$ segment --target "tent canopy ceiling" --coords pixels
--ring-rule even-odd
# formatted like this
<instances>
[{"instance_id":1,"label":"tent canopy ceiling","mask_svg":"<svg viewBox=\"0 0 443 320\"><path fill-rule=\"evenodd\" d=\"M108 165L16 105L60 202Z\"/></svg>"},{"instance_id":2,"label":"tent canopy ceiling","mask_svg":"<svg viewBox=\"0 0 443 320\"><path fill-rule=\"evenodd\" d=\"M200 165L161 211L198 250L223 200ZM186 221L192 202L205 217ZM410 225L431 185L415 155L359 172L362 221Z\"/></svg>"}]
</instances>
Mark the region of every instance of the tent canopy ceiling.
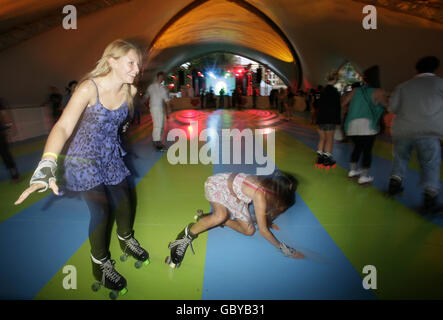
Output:
<instances>
[{"instance_id":1,"label":"tent canopy ceiling","mask_svg":"<svg viewBox=\"0 0 443 320\"><path fill-rule=\"evenodd\" d=\"M50 15L55 12L60 12L64 6L69 4L77 6L89 3L102 4L102 7L108 7L120 2L128 2L132 0L117 1L113 0L21 0L0 0L0 35L5 33L14 28L19 27L24 23L37 22L35 21L43 22ZM441 0L352 0L360 2L384 7L394 11L413 15L436 22L443 23L443 4ZM273 0L273 2L280 2L284 3L288 1Z\"/></svg>"},{"instance_id":2,"label":"tent canopy ceiling","mask_svg":"<svg viewBox=\"0 0 443 320\"><path fill-rule=\"evenodd\" d=\"M160 69L167 70L180 63L201 55L218 51L230 52L250 58L268 66L278 74L287 84L313 86L323 83L325 75L330 69L339 67L349 60L359 72L377 63L381 69L382 85L389 89L413 74L413 66L417 58L427 54L442 57L441 37L443 30L441 1L353 0L172 0L165 1L149 0L0 0L0 68L5 72L10 72L20 82L29 80L28 87L33 89L24 97L21 90L14 87L14 81L6 81L0 85L0 96L9 96L11 100L30 101L41 94L47 84L63 83L80 77L90 70L107 44L117 38L138 39L148 56L145 76L149 77ZM77 7L79 29L74 31L66 31L60 26L63 18L62 7L71 3ZM367 31L362 26L362 8L367 4L377 5L378 30ZM37 83L27 76L31 73L44 76Z\"/></svg>"}]
</instances>

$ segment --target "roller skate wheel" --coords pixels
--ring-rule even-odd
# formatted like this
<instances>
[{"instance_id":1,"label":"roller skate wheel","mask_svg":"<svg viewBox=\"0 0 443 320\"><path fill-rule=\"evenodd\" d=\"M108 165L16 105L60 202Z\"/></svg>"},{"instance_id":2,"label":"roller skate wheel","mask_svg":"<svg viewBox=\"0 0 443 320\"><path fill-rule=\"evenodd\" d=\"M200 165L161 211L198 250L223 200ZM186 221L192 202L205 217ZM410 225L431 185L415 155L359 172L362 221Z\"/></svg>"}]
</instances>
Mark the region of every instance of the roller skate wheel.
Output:
<instances>
[{"instance_id":1,"label":"roller skate wheel","mask_svg":"<svg viewBox=\"0 0 443 320\"><path fill-rule=\"evenodd\" d=\"M122 296L126 295L126 294L128 291L128 289L126 288L124 288L118 293Z\"/></svg>"},{"instance_id":2,"label":"roller skate wheel","mask_svg":"<svg viewBox=\"0 0 443 320\"><path fill-rule=\"evenodd\" d=\"M336 164L335 163L332 167L332 169L335 169L336 168Z\"/></svg>"},{"instance_id":3,"label":"roller skate wheel","mask_svg":"<svg viewBox=\"0 0 443 320\"><path fill-rule=\"evenodd\" d=\"M168 249L171 249L171 241L168 245Z\"/></svg>"},{"instance_id":4,"label":"roller skate wheel","mask_svg":"<svg viewBox=\"0 0 443 320\"><path fill-rule=\"evenodd\" d=\"M96 292L100 289L101 285L101 284L97 282L93 284L92 287L91 287L94 292Z\"/></svg>"},{"instance_id":5,"label":"roller skate wheel","mask_svg":"<svg viewBox=\"0 0 443 320\"><path fill-rule=\"evenodd\" d=\"M125 262L127 260L128 256L127 254L123 254L120 256L120 260L123 262Z\"/></svg>"},{"instance_id":6,"label":"roller skate wheel","mask_svg":"<svg viewBox=\"0 0 443 320\"><path fill-rule=\"evenodd\" d=\"M177 265L172 262L170 262L169 265L172 269L178 268L179 266L179 264L177 264Z\"/></svg>"},{"instance_id":7,"label":"roller skate wheel","mask_svg":"<svg viewBox=\"0 0 443 320\"><path fill-rule=\"evenodd\" d=\"M148 259L144 261L143 264L145 266L149 265L150 264L150 260Z\"/></svg>"},{"instance_id":8,"label":"roller skate wheel","mask_svg":"<svg viewBox=\"0 0 443 320\"><path fill-rule=\"evenodd\" d=\"M118 291L111 291L109 294L110 299L115 300L116 300L119 294Z\"/></svg>"},{"instance_id":9,"label":"roller skate wheel","mask_svg":"<svg viewBox=\"0 0 443 320\"><path fill-rule=\"evenodd\" d=\"M195 215L194 218L195 221L198 221L199 216L197 215Z\"/></svg>"},{"instance_id":10,"label":"roller skate wheel","mask_svg":"<svg viewBox=\"0 0 443 320\"><path fill-rule=\"evenodd\" d=\"M167 256L165 259L165 263L168 264L172 263L171 262L171 260L170 256Z\"/></svg>"},{"instance_id":11,"label":"roller skate wheel","mask_svg":"<svg viewBox=\"0 0 443 320\"><path fill-rule=\"evenodd\" d=\"M203 210L199 209L198 211L197 209L197 214L200 215L204 214L203 213Z\"/></svg>"}]
</instances>

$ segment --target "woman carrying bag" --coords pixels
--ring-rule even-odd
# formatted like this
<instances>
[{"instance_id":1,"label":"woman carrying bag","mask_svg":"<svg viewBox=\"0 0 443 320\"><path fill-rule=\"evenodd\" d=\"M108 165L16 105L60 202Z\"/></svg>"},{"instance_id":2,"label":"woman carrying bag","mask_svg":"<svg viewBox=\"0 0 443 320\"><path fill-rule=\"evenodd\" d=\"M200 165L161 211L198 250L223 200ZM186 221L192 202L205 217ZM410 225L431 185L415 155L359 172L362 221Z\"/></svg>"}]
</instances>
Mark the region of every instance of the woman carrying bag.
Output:
<instances>
[{"instance_id":1,"label":"woman carrying bag","mask_svg":"<svg viewBox=\"0 0 443 320\"><path fill-rule=\"evenodd\" d=\"M372 150L376 136L380 132L379 125L380 119L384 113L387 105L387 101L385 91L379 88L379 71L378 66L374 66L364 72L364 85L356 89L348 96L343 99L342 105L350 104L349 111L346 118L344 126L346 135L350 137L354 144L354 148L350 160L350 170L348 174L349 178L358 178L358 185L367 184L373 182L373 177L369 175L369 171L372 159ZM363 154L362 165L361 169L357 168L361 154Z\"/></svg>"}]
</instances>

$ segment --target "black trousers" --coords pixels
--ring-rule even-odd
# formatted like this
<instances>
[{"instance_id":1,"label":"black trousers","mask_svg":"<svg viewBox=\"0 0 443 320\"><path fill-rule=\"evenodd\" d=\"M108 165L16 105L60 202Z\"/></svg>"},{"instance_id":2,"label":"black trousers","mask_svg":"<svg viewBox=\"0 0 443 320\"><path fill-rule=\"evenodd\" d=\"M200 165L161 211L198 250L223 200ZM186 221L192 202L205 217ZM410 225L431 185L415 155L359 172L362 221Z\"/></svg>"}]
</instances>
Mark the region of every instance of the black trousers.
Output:
<instances>
[{"instance_id":1,"label":"black trousers","mask_svg":"<svg viewBox=\"0 0 443 320\"><path fill-rule=\"evenodd\" d=\"M351 156L350 163L358 163L360 158L361 154L363 154L362 164L362 168L366 169L370 168L372 160L372 149L375 141L376 135L370 135L366 136L350 136L350 137L354 144L354 148Z\"/></svg>"},{"instance_id":2,"label":"black trousers","mask_svg":"<svg viewBox=\"0 0 443 320\"><path fill-rule=\"evenodd\" d=\"M82 197L86 202L89 208L91 216L89 228L89 239L91 247L91 254L97 259L103 259L108 255L114 216L117 224L117 234L124 238L132 233L133 221L133 214L130 201L128 185L125 179L119 185L100 185L90 190L82 192Z\"/></svg>"},{"instance_id":3,"label":"black trousers","mask_svg":"<svg viewBox=\"0 0 443 320\"><path fill-rule=\"evenodd\" d=\"M3 132L0 132L0 155L4 161L5 165L8 169L12 169L16 168L16 166L13 158L9 150L9 148L6 136Z\"/></svg>"}]
</instances>

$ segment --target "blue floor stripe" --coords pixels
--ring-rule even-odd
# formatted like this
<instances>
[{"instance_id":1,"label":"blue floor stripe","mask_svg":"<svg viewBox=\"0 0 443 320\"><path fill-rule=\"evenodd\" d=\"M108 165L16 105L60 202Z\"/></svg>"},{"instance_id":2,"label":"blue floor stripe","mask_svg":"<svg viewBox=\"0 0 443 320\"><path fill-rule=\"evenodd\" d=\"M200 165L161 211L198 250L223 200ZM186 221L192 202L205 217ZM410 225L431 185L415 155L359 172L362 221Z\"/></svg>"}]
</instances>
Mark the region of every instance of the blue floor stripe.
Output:
<instances>
[{"instance_id":1,"label":"blue floor stripe","mask_svg":"<svg viewBox=\"0 0 443 320\"><path fill-rule=\"evenodd\" d=\"M32 299L53 276L62 268L65 263L78 249L88 239L89 211L85 203L78 197L57 197L53 195L48 196L29 207L0 224L0 255L4 258L0 259L0 282L2 286L0 294L0 299ZM136 185L150 169L160 158L163 154L154 151L152 144L145 138L129 148L128 160L130 161L129 165L135 172L132 179L132 184Z\"/></svg>"},{"instance_id":2,"label":"blue floor stripe","mask_svg":"<svg viewBox=\"0 0 443 320\"><path fill-rule=\"evenodd\" d=\"M415 170L408 168L406 176L404 180L404 194L396 199L409 208L416 210L420 207L423 201L423 189L419 186L420 178L420 173ZM389 179L392 166L392 162L383 158L373 154L372 163L370 173L374 178L373 186L382 192L386 192L388 188ZM302 143L315 151L317 150L318 136L314 131L298 127L284 125L285 131ZM339 143L335 143L333 149L333 156L339 165L349 171L349 161L353 148L352 144ZM427 218L438 226L443 227L443 215ZM440 192L438 202L443 204L443 193ZM313 164L315 161L316 156L313 151ZM443 189L441 181L441 189ZM343 178L346 179L345 175Z\"/></svg>"},{"instance_id":3,"label":"blue floor stripe","mask_svg":"<svg viewBox=\"0 0 443 320\"><path fill-rule=\"evenodd\" d=\"M308 259L298 260L285 257L257 232L254 236L248 237L240 234L228 228L216 228L209 231L208 236L205 271L202 295L203 299L308 299L376 299L374 292L363 290L361 277L318 221L298 194L296 204L276 220L281 231L273 231L278 240L286 242L306 255ZM214 174L233 171L255 174L257 164L247 165L221 165L214 165Z\"/></svg>"}]
</instances>

